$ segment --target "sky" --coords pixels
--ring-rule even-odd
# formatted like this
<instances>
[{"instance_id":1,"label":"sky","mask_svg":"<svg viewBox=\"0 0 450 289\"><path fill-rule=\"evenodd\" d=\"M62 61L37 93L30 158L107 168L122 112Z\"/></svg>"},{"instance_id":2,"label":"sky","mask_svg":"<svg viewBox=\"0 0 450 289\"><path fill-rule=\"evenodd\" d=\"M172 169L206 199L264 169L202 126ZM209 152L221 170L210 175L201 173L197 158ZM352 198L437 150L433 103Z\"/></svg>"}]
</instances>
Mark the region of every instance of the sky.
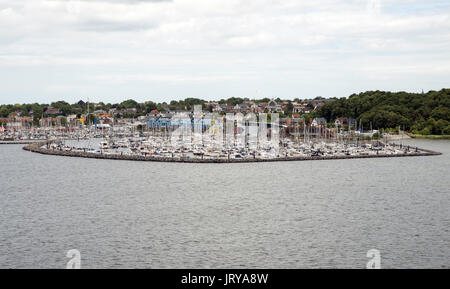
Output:
<instances>
[{"instance_id":1,"label":"sky","mask_svg":"<svg viewBox=\"0 0 450 289\"><path fill-rule=\"evenodd\" d=\"M166 102L192 97L214 100L233 96L254 98L271 97L291 98L342 97L369 90L381 90L419 92L450 87L450 1L382 0L317 0L313 1L293 0L39 0L0 0L0 103L48 103L59 100L75 102L81 99L95 102L116 103L130 98L140 101Z\"/></svg>"}]
</instances>

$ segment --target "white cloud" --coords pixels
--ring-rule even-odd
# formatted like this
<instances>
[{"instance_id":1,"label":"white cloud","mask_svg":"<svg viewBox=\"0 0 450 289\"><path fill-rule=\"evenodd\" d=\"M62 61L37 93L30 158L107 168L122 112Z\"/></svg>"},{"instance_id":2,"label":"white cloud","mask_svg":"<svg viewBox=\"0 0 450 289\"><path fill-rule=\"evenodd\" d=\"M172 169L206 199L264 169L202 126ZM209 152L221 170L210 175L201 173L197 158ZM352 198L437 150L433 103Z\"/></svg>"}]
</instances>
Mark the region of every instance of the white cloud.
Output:
<instances>
[{"instance_id":1,"label":"white cloud","mask_svg":"<svg viewBox=\"0 0 450 289\"><path fill-rule=\"evenodd\" d=\"M27 69L41 75L55 70L63 74L56 79L62 83L56 85L53 78L40 79L50 87L72 87L66 91L35 88L32 95L20 85L0 87L0 102L13 102L12 97L29 97L44 101L46 96L55 98L62 97L73 99L90 91L76 91L77 84L84 80L90 81L89 87L102 97L118 97L115 90L104 85L105 79L119 80L123 88L122 95L128 89L131 97L145 97L149 83L155 84L161 97L198 95L202 97L219 98L229 93L235 95L253 94L258 86L264 95L295 96L343 96L354 91L373 89L436 89L435 84L444 85L450 75L448 70L439 68L450 61L450 1L388 0L336 0L299 1L295 0L229 0L117 1L35 0L0 0L0 76L7 76L12 83L19 83L34 76ZM173 83L185 85L185 91L173 89ZM414 79L408 80L407 75L414 75ZM326 86L319 79L327 79Z\"/></svg>"}]
</instances>

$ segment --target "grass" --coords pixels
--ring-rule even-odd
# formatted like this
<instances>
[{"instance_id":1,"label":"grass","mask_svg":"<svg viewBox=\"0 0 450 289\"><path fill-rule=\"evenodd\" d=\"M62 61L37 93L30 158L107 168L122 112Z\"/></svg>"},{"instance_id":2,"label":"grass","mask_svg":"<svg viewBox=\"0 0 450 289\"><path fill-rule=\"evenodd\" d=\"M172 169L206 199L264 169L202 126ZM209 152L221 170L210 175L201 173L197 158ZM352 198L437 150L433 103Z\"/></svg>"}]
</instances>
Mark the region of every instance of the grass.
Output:
<instances>
[{"instance_id":1,"label":"grass","mask_svg":"<svg viewBox=\"0 0 450 289\"><path fill-rule=\"evenodd\" d=\"M425 139L434 139L438 140L443 139L450 140L450 135L426 135L414 134L410 134L410 137L414 138Z\"/></svg>"}]
</instances>

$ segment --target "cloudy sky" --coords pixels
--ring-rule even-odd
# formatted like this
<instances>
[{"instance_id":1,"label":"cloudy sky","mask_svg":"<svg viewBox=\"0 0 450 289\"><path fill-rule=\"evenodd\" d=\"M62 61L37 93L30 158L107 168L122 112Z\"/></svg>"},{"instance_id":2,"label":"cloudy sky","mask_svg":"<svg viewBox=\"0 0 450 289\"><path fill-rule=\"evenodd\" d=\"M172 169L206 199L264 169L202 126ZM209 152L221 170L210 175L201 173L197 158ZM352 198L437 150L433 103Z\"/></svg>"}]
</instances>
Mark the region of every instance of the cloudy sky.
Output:
<instances>
[{"instance_id":1,"label":"cloudy sky","mask_svg":"<svg viewBox=\"0 0 450 289\"><path fill-rule=\"evenodd\" d=\"M292 0L57 0L0 0L0 103L49 102L62 99L71 102L89 97L91 101L117 102L127 99L162 101L192 97L218 99L230 96L304 98L319 96L340 97L367 90L418 91L450 87L450 1L382 0L318 0L312 1Z\"/></svg>"}]
</instances>

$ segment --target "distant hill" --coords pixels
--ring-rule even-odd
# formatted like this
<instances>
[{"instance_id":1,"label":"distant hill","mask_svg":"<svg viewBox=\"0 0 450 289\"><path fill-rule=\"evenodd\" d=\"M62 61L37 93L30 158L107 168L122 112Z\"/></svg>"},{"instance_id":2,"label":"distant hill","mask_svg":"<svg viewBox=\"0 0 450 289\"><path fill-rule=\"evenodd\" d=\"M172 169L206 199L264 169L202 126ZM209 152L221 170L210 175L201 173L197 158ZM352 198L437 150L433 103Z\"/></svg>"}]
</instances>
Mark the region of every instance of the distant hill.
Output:
<instances>
[{"instance_id":1,"label":"distant hill","mask_svg":"<svg viewBox=\"0 0 450 289\"><path fill-rule=\"evenodd\" d=\"M450 135L450 89L443 89L439 91L430 91L426 93L418 93L373 91L369 91L358 94L354 94L347 98L343 98L327 103L316 112L317 116L325 117L330 122L337 118L342 116L355 118L359 123L360 121L365 128L369 128L371 122L374 129L381 128L395 128L401 126L402 129L409 130L413 133L427 135Z\"/></svg>"}]
</instances>

